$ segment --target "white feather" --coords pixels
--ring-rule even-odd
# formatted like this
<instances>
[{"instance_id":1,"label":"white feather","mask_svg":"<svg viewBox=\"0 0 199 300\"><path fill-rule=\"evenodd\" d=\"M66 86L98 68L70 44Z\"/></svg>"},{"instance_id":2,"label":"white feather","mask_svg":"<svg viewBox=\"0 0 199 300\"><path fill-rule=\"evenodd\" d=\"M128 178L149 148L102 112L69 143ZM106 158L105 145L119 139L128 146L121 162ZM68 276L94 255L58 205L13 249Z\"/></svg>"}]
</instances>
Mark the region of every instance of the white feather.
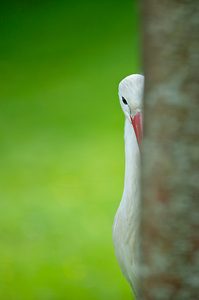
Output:
<instances>
[{"instance_id":1,"label":"white feather","mask_svg":"<svg viewBox=\"0 0 199 300\"><path fill-rule=\"evenodd\" d=\"M130 120L130 116L135 115L137 111L141 111L142 107L142 102L144 79L143 75L132 75L125 78L119 85L119 94L120 102L126 118L125 121L125 168L124 189L122 199L121 201L115 217L113 229L113 237L116 255L121 269L124 275L133 288L136 283L136 278L137 246L138 248L137 239L139 221L138 218L139 213L140 191L140 152L136 137ZM125 97L128 103L127 106L123 104L122 97Z\"/></svg>"}]
</instances>

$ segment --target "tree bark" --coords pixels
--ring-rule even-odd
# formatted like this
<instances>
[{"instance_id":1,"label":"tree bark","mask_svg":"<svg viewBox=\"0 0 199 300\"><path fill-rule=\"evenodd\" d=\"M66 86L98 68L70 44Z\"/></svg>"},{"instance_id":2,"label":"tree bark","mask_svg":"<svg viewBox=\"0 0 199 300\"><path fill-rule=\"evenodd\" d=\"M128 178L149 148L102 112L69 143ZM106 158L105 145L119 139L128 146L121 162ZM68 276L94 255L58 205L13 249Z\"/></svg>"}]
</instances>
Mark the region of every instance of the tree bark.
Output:
<instances>
[{"instance_id":1,"label":"tree bark","mask_svg":"<svg viewBox=\"0 0 199 300\"><path fill-rule=\"evenodd\" d=\"M142 179L141 231L140 266L140 292L139 299L160 300L194 300L198 299L199 273L199 241L198 237L199 229L199 217L198 213L199 203L199 119L198 86L199 68L198 64L199 58L197 52L198 41L197 37L199 29L198 1L174 0L144 0L142 9L144 41L145 94L145 117L144 130L145 134L143 146Z\"/></svg>"}]
</instances>

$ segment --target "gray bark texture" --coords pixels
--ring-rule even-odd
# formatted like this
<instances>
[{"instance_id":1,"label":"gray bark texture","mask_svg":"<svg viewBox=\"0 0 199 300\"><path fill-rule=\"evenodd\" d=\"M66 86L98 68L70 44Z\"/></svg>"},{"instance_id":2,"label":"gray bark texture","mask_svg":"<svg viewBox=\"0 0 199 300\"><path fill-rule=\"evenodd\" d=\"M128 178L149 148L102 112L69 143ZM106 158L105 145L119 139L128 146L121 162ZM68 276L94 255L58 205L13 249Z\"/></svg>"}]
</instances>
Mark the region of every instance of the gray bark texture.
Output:
<instances>
[{"instance_id":1,"label":"gray bark texture","mask_svg":"<svg viewBox=\"0 0 199 300\"><path fill-rule=\"evenodd\" d=\"M198 289L199 285L199 216L198 212L199 204L199 109L198 97L199 93L198 86L199 68L198 45L199 19L198 8L199 2L195 0L190 1L180 0L143 0L142 4L144 63L146 81L145 84L144 133L142 169L142 189L140 239L140 292L138 299L157 300L194 300L199 299Z\"/></svg>"}]
</instances>

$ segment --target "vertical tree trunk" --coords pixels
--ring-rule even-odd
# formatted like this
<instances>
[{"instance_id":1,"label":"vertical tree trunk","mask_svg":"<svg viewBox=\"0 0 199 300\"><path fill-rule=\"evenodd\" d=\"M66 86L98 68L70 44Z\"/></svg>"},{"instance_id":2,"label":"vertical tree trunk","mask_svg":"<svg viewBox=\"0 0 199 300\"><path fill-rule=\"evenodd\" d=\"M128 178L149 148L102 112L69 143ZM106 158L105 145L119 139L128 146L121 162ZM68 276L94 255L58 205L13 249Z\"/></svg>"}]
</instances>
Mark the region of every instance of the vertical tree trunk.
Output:
<instances>
[{"instance_id":1,"label":"vertical tree trunk","mask_svg":"<svg viewBox=\"0 0 199 300\"><path fill-rule=\"evenodd\" d=\"M199 130L198 73L197 40L199 16L197 11L199 2L195 0L145 0L143 4L144 44L144 62L146 79L145 102L145 138L143 146L143 160L141 230L140 299L160 300L164 299L173 300L198 300L199 270L199 255L198 251L199 217L198 213L199 195Z\"/></svg>"}]
</instances>

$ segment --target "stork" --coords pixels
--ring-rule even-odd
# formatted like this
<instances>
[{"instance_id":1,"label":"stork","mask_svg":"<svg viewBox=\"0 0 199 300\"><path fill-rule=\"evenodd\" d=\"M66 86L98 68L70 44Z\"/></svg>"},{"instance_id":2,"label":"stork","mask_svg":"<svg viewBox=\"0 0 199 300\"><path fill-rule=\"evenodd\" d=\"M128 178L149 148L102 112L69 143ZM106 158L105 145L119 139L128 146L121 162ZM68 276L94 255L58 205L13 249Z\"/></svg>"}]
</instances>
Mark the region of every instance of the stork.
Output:
<instances>
[{"instance_id":1,"label":"stork","mask_svg":"<svg viewBox=\"0 0 199 300\"><path fill-rule=\"evenodd\" d=\"M144 86L144 76L137 74L129 75L121 81L119 85L119 98L121 106L125 116L125 128L124 132L125 144L125 165L124 188L122 198L114 220L113 231L113 238L116 256L121 269L133 290L136 284L136 275L138 247L138 239L137 241L139 221L138 217L139 213L140 191L140 146L142 138L142 102Z\"/></svg>"}]
</instances>

